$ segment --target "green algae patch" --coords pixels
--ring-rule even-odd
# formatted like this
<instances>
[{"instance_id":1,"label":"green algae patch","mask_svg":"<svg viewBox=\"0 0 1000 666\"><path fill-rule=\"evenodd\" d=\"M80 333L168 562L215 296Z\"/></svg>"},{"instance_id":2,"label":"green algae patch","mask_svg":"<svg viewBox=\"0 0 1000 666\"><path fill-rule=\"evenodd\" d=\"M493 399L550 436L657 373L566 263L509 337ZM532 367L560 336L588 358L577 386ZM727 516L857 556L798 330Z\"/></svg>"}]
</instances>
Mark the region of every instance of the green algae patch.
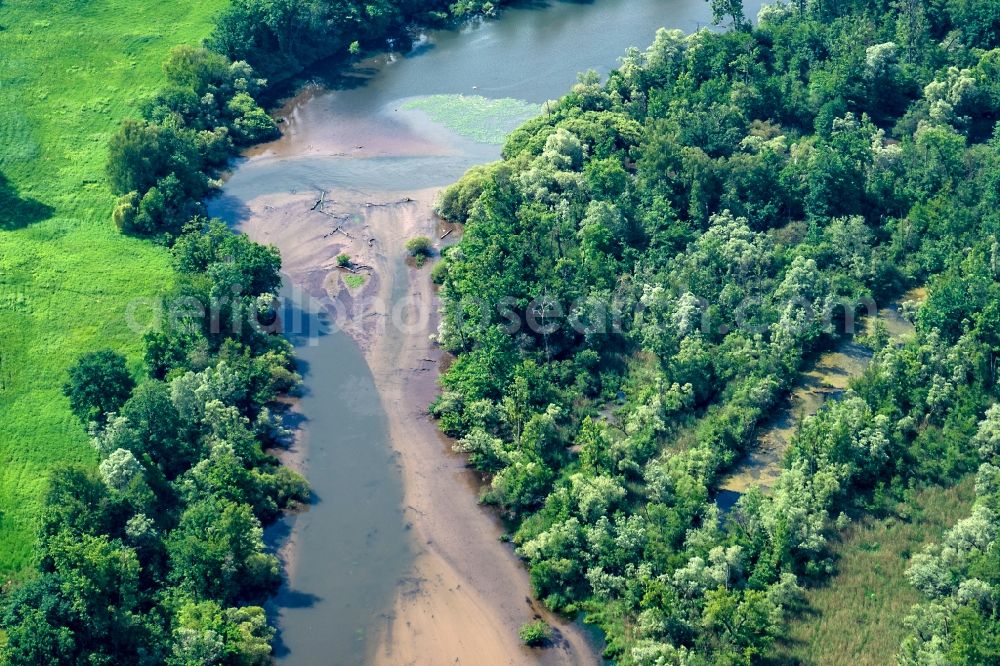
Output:
<instances>
[{"instance_id":1,"label":"green algae patch","mask_svg":"<svg viewBox=\"0 0 1000 666\"><path fill-rule=\"evenodd\" d=\"M343 277L343 281L349 289L355 289L362 286L365 282L365 277L360 275L348 275Z\"/></svg>"},{"instance_id":2,"label":"green algae patch","mask_svg":"<svg viewBox=\"0 0 1000 666\"><path fill-rule=\"evenodd\" d=\"M401 105L402 109L422 111L433 121L468 139L481 143L500 145L509 134L527 120L541 113L542 109L541 105L514 98L491 99L481 96L469 96L457 94L444 94L412 98Z\"/></svg>"}]
</instances>

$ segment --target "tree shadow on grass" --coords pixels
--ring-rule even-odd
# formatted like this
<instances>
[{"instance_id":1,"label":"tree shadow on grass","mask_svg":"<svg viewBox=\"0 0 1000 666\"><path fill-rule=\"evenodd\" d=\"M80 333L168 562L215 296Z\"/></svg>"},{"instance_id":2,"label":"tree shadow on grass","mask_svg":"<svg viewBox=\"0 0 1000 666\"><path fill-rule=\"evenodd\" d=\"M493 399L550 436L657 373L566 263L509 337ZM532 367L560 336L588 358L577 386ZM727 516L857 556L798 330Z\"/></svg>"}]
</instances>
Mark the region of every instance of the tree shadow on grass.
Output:
<instances>
[{"instance_id":1,"label":"tree shadow on grass","mask_svg":"<svg viewBox=\"0 0 1000 666\"><path fill-rule=\"evenodd\" d=\"M53 216L54 208L34 199L20 197L14 185L0 172L0 230L10 231L20 229Z\"/></svg>"}]
</instances>

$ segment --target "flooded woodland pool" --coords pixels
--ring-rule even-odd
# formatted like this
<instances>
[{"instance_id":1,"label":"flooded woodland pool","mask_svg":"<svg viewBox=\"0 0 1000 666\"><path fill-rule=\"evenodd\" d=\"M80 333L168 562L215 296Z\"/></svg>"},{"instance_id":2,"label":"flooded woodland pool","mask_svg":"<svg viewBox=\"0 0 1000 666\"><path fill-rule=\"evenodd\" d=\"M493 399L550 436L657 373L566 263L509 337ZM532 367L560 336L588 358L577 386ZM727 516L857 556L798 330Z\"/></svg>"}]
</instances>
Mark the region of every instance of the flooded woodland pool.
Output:
<instances>
[{"instance_id":1,"label":"flooded woodland pool","mask_svg":"<svg viewBox=\"0 0 1000 666\"><path fill-rule=\"evenodd\" d=\"M258 241L279 246L287 279L285 319L298 322L292 334L306 385L294 408L302 427L289 457L308 476L317 498L307 511L285 518L270 534L286 563L289 579L271 608L279 631L276 658L285 664L430 663L594 663L599 657L585 630L550 616L531 598L527 574L509 547L497 542L503 530L491 513L476 504L477 482L425 414L434 395L440 355L428 341L436 326L436 299L426 269L406 265L404 242L415 235L430 235L439 244L455 240L431 213L435 194L472 166L498 159L502 135L571 87L578 72L594 69L605 74L629 46L647 47L661 25L691 31L709 20L709 5L702 0L596 0L592 2L537 3L505 11L500 19L421 36L410 53L377 56L343 73L321 72L334 83L306 89L281 110L283 137L246 155L209 209ZM554 648L533 651L518 644L517 627L537 614L551 620L558 632ZM342 253L350 254L354 268L340 268L336 258ZM747 2L747 14L754 17L760 3Z\"/></svg>"},{"instance_id":2,"label":"flooded woodland pool","mask_svg":"<svg viewBox=\"0 0 1000 666\"><path fill-rule=\"evenodd\" d=\"M827 400L839 398L849 386L850 381L863 373L871 359L871 350L852 337L846 337L837 344L835 348L819 355L800 376L784 404L766 424L757 437L756 447L740 461L719 485L716 502L722 511L730 510L746 490L753 485L766 489L774 485L782 470L782 462L798 424L803 419L816 414ZM923 289L914 289L895 302L878 310L877 317L865 319L860 326L865 333L876 320L882 323L891 339L901 340L915 331L913 325L902 316L901 303L910 300L918 301L924 298Z\"/></svg>"}]
</instances>

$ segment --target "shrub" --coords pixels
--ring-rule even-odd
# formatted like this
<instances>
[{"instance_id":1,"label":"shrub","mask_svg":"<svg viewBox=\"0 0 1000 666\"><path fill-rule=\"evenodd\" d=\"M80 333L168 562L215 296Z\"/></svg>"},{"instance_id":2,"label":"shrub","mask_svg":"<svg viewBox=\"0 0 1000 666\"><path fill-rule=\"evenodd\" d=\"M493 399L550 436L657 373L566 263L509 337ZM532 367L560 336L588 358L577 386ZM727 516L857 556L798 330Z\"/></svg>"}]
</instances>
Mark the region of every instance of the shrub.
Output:
<instances>
[{"instance_id":1,"label":"shrub","mask_svg":"<svg viewBox=\"0 0 1000 666\"><path fill-rule=\"evenodd\" d=\"M551 630L548 625L544 620L539 619L535 621L524 624L519 631L519 637L524 644L530 646L535 647L543 645L551 639Z\"/></svg>"},{"instance_id":2,"label":"shrub","mask_svg":"<svg viewBox=\"0 0 1000 666\"><path fill-rule=\"evenodd\" d=\"M420 257L427 258L433 256L433 245L431 239L425 236L417 236L407 241L405 246L410 255L416 258Z\"/></svg>"},{"instance_id":3,"label":"shrub","mask_svg":"<svg viewBox=\"0 0 1000 666\"><path fill-rule=\"evenodd\" d=\"M443 260L435 264L431 272L431 279L434 284L443 285L447 277L449 264L448 264L447 260Z\"/></svg>"},{"instance_id":4,"label":"shrub","mask_svg":"<svg viewBox=\"0 0 1000 666\"><path fill-rule=\"evenodd\" d=\"M341 253L336 257L337 265L340 267L346 268L351 266L352 264L351 256L346 253Z\"/></svg>"},{"instance_id":5,"label":"shrub","mask_svg":"<svg viewBox=\"0 0 1000 666\"><path fill-rule=\"evenodd\" d=\"M110 140L107 170L112 190L120 195L133 191L143 194L169 173L173 173L191 198L197 198L207 193L207 178L201 171L201 159L191 133L160 126L146 121L127 119Z\"/></svg>"},{"instance_id":6,"label":"shrub","mask_svg":"<svg viewBox=\"0 0 1000 666\"><path fill-rule=\"evenodd\" d=\"M468 218L472 205L478 200L496 168L491 165L472 167L458 182L444 189L439 196L436 206L437 213L443 218L450 221L464 223Z\"/></svg>"}]
</instances>

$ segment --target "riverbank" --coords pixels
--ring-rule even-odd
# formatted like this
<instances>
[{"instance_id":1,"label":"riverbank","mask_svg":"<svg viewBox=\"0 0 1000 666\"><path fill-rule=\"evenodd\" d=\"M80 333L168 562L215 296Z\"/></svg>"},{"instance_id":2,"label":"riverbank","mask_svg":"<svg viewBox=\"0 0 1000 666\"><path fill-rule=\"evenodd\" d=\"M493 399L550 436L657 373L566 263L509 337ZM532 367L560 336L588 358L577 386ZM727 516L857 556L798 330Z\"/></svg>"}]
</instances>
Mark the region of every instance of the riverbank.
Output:
<instances>
[{"instance_id":1,"label":"riverbank","mask_svg":"<svg viewBox=\"0 0 1000 666\"><path fill-rule=\"evenodd\" d=\"M549 617L558 632L553 649L522 648L516 632L522 624L545 612L532 601L528 574L510 546L498 542L504 531L493 512L477 503L479 480L425 413L436 393L440 357L430 342L437 305L428 267L409 267L403 245L413 235L442 239L430 209L437 190L457 180L468 168L500 158L499 138L470 134L469 125L494 128L509 112L565 93L582 70L608 71L629 45L649 45L658 26L694 27L708 16L705 3L609 0L589 5L566 4L512 9L500 20L472 24L459 31L427 34L411 54L382 54L357 64L339 78L353 83L343 88L309 87L282 107L282 138L254 149L237 167L210 211L260 241L278 245L289 280L322 303L335 330L351 337L350 354L337 331L296 353L305 360L307 428L306 467L319 499L309 512L289 520L287 537L295 543L290 580L278 598L276 656L281 664L314 663L335 651L339 663L461 662L472 663L590 663L600 660L585 630ZM390 327L394 303L419 302L427 316L413 327ZM395 512L371 514L376 498L358 476L380 484L381 492L402 495ZM405 572L398 574L378 558L398 541L409 545ZM378 466L381 480L352 458L389 458ZM575 49L580 33L605 35L587 49ZM363 357L366 373L355 372L353 356ZM332 465L316 457L337 457L344 464ZM340 254L348 254L349 266L338 265ZM359 410L376 412L359 420ZM500 111L482 103L493 99Z\"/></svg>"},{"instance_id":2,"label":"riverbank","mask_svg":"<svg viewBox=\"0 0 1000 666\"><path fill-rule=\"evenodd\" d=\"M259 242L275 243L281 251L288 278L326 306L334 325L350 335L367 361L387 419L391 446L403 477L403 512L415 556L412 570L402 578L391 606L368 649L370 662L385 664L426 663L431 654L434 663L547 664L594 664L600 661L582 630L550 614L532 599L528 574L511 548L498 542L504 530L493 512L477 504L478 479L431 420L426 409L438 390L438 371L443 355L430 341L437 324L437 297L429 277L430 264L418 269L406 262L405 240L422 234L436 239L445 234L432 210L437 187L414 191L381 193L386 201L370 202L362 193L339 190L265 196L253 201L240 230ZM553 647L543 650L522 647L516 635L520 625L536 617L545 617L557 631ZM295 588L296 532L293 526L283 546L283 555ZM351 256L352 270L337 267L336 257L342 253ZM349 286L354 276L364 278L362 286ZM359 159L373 156L361 149ZM322 212L312 209L322 199Z\"/></svg>"},{"instance_id":3,"label":"riverbank","mask_svg":"<svg viewBox=\"0 0 1000 666\"><path fill-rule=\"evenodd\" d=\"M393 304L393 314L377 319L381 329L366 354L390 424L393 445L402 462L406 513L417 549L412 586L401 588L374 654L375 664L425 663L429 654L441 663L524 664L528 663L579 664L598 662L595 654L580 629L551 616L532 599L527 573L509 546L498 544L503 529L493 513L473 501L479 490L478 479L427 415L427 406L438 391L437 378L443 354L432 345L429 336L436 330L438 303L429 275L429 265L417 270L404 264L406 239L421 235L440 238L443 234L431 209L436 189L421 191L412 202L370 212L368 221L381 250L374 258L381 285L379 301ZM526 621L543 615L558 631L553 648L541 651L520 646L516 630ZM396 305L405 302L409 307L396 318Z\"/></svg>"},{"instance_id":4,"label":"riverbank","mask_svg":"<svg viewBox=\"0 0 1000 666\"><path fill-rule=\"evenodd\" d=\"M363 626L365 663L390 664L435 663L544 664L599 664L598 654L581 628L552 615L533 599L527 572L511 547L499 542L504 530L494 512L478 504L479 479L429 417L427 408L438 392L438 372L444 356L430 340L437 327L438 299L430 277L431 263L416 269L403 246L410 237L427 236L435 240L438 254L443 243L457 241L461 230L443 226L432 210L439 186L399 191L384 188L392 179L392 160L453 159L463 152L485 162L485 150L437 126L428 125L419 114L392 113L391 119L357 120L347 129L319 133L303 108L317 92L308 88L282 108L283 138L255 149L251 159L262 165L286 165L282 174L297 173L302 161L334 158L351 173L352 188L279 187L239 204L238 230L263 243L278 246L288 280L326 311L332 327L350 335L369 367L377 396L366 395L346 376L339 396L352 410L372 410L376 400L384 413L394 464L401 472L403 496L401 510L413 555L412 564L396 585L394 597L374 626ZM289 583L281 598L311 591L299 580L300 525L294 518L281 536ZM517 634L521 624L542 616L555 628L553 644L545 650L522 646ZM314 477L310 441L300 442L294 466L302 465ZM350 256L350 266L338 265L339 255ZM316 175L303 168L300 184ZM308 360L310 347L296 352Z\"/></svg>"}]
</instances>

